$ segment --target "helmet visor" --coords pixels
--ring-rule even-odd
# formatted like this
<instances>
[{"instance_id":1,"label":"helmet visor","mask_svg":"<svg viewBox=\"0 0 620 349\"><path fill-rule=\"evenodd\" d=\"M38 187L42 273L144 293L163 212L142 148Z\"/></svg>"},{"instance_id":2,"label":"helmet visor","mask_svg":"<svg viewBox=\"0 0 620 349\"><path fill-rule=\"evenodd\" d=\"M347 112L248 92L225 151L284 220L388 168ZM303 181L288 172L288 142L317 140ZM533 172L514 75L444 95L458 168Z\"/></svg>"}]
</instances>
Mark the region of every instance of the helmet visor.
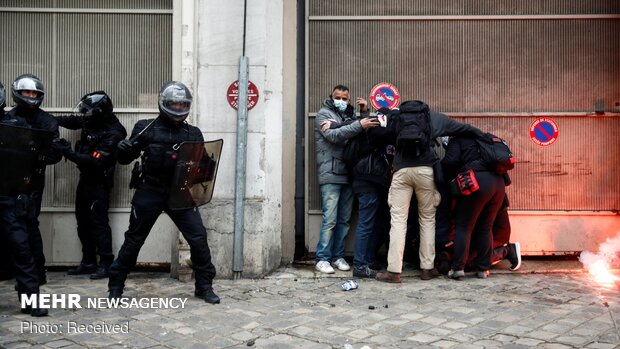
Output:
<instances>
[{"instance_id":1,"label":"helmet visor","mask_svg":"<svg viewBox=\"0 0 620 349\"><path fill-rule=\"evenodd\" d=\"M188 91L180 86L172 84L174 85L167 86L160 94L160 105L164 112L172 116L177 116L182 117L188 115L191 106L192 98Z\"/></svg>"},{"instance_id":2,"label":"helmet visor","mask_svg":"<svg viewBox=\"0 0 620 349\"><path fill-rule=\"evenodd\" d=\"M37 79L32 78L28 77L24 77L15 81L13 87L15 91L22 91L26 90L35 91L40 95L44 94L44 88L42 82Z\"/></svg>"}]
</instances>

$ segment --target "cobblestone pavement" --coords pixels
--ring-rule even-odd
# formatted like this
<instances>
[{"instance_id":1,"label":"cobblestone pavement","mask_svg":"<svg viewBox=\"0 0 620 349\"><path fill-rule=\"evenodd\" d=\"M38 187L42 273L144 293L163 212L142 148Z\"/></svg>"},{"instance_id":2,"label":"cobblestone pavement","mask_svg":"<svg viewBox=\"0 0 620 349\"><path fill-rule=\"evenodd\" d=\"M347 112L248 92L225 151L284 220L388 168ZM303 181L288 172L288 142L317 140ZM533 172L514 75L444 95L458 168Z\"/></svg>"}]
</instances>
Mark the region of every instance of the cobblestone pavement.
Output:
<instances>
[{"instance_id":1,"label":"cobblestone pavement","mask_svg":"<svg viewBox=\"0 0 620 349\"><path fill-rule=\"evenodd\" d=\"M47 318L34 318L20 313L12 282L0 282L0 347L9 348L35 347L50 348L295 348L543 348L620 348L620 293L618 287L608 289L596 284L586 273L492 273L490 279L482 280L470 275L463 281L453 281L445 278L423 281L413 275L403 278L403 284L388 284L370 280L361 280L359 289L347 292L341 291L340 284L348 275L342 272L329 277L319 276L308 268L284 268L266 278L258 280L216 280L215 289L222 299L220 305L209 305L193 296L193 284L170 279L166 273L134 273L130 275L125 293L127 297L152 298L188 297L184 309L51 309ZM43 293L81 294L81 305L86 297L106 297L106 281L92 281L85 277L69 277L63 272L50 272ZM117 328L116 333L67 333L70 322L80 325L103 324L125 326L126 333ZM43 329L39 333L30 333L29 327Z\"/></svg>"}]
</instances>

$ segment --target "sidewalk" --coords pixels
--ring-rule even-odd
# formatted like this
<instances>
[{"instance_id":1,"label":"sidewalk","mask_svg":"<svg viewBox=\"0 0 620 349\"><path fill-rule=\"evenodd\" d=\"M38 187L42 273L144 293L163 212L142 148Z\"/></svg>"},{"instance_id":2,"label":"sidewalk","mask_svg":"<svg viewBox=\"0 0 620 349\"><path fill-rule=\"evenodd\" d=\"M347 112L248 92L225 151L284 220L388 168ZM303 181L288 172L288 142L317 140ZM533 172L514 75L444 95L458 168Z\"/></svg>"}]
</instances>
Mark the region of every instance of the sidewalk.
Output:
<instances>
[{"instance_id":1,"label":"sidewalk","mask_svg":"<svg viewBox=\"0 0 620 349\"><path fill-rule=\"evenodd\" d=\"M20 313L12 282L0 282L0 348L96 348L356 348L620 348L620 293L618 286L606 288L594 282L576 261L525 261L518 273L508 272L503 265L493 271L489 279L481 280L469 275L461 282L440 278L429 281L420 281L415 271L406 271L402 284L388 284L370 280L359 280L360 288L346 293L339 288L343 280L351 278L349 273L340 272L329 276L317 274L310 264L283 268L266 278L258 280L216 280L215 289L222 299L220 305L209 305L193 296L193 284L170 279L167 273L132 273L128 280L125 297L150 298L188 297L184 309L51 309L49 318L34 318ZM63 272L53 272L48 275L49 283L42 288L45 293L76 293L84 297L106 297L106 280L91 281L86 277L69 277ZM65 327L69 321L84 325L126 325L129 333L27 333L22 327L31 321L34 326Z\"/></svg>"}]
</instances>

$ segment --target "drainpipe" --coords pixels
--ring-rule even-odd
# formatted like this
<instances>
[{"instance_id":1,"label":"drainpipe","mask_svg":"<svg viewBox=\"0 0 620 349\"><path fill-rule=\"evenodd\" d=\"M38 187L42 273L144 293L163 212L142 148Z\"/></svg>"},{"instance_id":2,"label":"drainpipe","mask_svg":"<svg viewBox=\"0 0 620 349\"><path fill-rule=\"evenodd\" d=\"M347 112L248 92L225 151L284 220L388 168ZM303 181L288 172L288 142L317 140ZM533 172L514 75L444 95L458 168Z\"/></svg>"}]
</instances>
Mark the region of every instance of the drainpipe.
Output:
<instances>
[{"instance_id":1,"label":"drainpipe","mask_svg":"<svg viewBox=\"0 0 620 349\"><path fill-rule=\"evenodd\" d=\"M243 31L243 53L239 60L238 97L237 122L237 138L235 192L234 234L233 255L233 279L239 279L242 277L244 258L243 248L244 232L244 204L246 177L247 137L247 112L249 69L249 58L245 56L247 0L244 0Z\"/></svg>"},{"instance_id":2,"label":"drainpipe","mask_svg":"<svg viewBox=\"0 0 620 349\"><path fill-rule=\"evenodd\" d=\"M296 151L295 178L295 247L294 260L300 260L306 254L305 245L305 185L305 121L306 117L305 112L305 0L297 0L297 58L296 77L297 81L296 114Z\"/></svg>"}]
</instances>

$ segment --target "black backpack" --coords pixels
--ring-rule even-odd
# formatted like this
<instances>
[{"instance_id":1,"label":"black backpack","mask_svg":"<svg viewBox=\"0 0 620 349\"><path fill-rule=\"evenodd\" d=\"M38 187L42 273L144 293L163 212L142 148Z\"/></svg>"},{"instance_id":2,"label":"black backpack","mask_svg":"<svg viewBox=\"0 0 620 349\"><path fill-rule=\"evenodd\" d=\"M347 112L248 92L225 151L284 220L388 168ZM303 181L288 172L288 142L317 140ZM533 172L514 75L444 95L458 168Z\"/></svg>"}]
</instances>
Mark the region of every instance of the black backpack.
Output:
<instances>
[{"instance_id":1,"label":"black backpack","mask_svg":"<svg viewBox=\"0 0 620 349\"><path fill-rule=\"evenodd\" d=\"M476 143L478 144L480 151L481 159L488 169L494 171L495 173L502 174L507 173L508 170L513 170L516 160L513 155L506 142L502 139L490 133L486 133L485 135L476 139Z\"/></svg>"},{"instance_id":2,"label":"black backpack","mask_svg":"<svg viewBox=\"0 0 620 349\"><path fill-rule=\"evenodd\" d=\"M398 116L397 129L396 147L405 152L411 152L418 156L424 153L430 149L430 133L431 135L429 110L428 105L422 102L416 104L407 106L406 108L402 107Z\"/></svg>"}]
</instances>

